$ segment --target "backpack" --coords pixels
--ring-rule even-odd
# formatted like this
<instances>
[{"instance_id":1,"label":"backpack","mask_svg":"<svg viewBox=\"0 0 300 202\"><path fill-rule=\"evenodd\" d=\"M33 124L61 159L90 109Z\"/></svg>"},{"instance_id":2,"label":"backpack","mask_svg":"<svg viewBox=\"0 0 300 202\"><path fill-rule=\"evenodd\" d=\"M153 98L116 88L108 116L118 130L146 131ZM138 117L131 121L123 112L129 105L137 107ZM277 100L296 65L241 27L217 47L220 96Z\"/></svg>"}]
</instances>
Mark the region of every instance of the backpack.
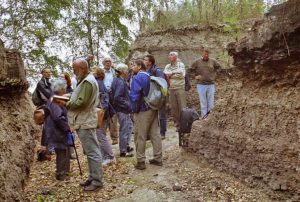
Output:
<instances>
[{"instance_id":1,"label":"backpack","mask_svg":"<svg viewBox=\"0 0 300 202\"><path fill-rule=\"evenodd\" d=\"M147 96L144 96L144 100L149 107L154 110L159 110L164 105L167 98L168 86L167 81L164 79L159 77L151 76L148 73L144 72L140 72L149 76L150 78L150 87L149 92Z\"/></svg>"},{"instance_id":2,"label":"backpack","mask_svg":"<svg viewBox=\"0 0 300 202\"><path fill-rule=\"evenodd\" d=\"M39 106L41 107L37 107L34 111L33 117L34 121L37 125L41 125L44 124L46 118L50 113L49 109L48 108L44 106Z\"/></svg>"},{"instance_id":3,"label":"backpack","mask_svg":"<svg viewBox=\"0 0 300 202\"><path fill-rule=\"evenodd\" d=\"M163 74L164 75L164 79L165 79L169 88L170 85L170 77L166 75L168 74L165 74L160 68L160 70ZM155 75L153 76L159 77L157 75L157 71L159 68L155 66Z\"/></svg>"},{"instance_id":4,"label":"backpack","mask_svg":"<svg viewBox=\"0 0 300 202\"><path fill-rule=\"evenodd\" d=\"M191 131L193 122L199 119L199 116L196 110L192 108L191 108L186 107L182 109L180 115L180 130L179 128L180 133L190 133Z\"/></svg>"},{"instance_id":5,"label":"backpack","mask_svg":"<svg viewBox=\"0 0 300 202\"><path fill-rule=\"evenodd\" d=\"M32 96L32 101L34 105L38 107L39 106L43 105L44 102L43 101L41 98L39 91L36 89L38 88L36 88L33 93Z\"/></svg>"},{"instance_id":6,"label":"backpack","mask_svg":"<svg viewBox=\"0 0 300 202\"><path fill-rule=\"evenodd\" d=\"M189 91L191 89L191 85L189 76L187 73L185 76L185 91Z\"/></svg>"}]
</instances>

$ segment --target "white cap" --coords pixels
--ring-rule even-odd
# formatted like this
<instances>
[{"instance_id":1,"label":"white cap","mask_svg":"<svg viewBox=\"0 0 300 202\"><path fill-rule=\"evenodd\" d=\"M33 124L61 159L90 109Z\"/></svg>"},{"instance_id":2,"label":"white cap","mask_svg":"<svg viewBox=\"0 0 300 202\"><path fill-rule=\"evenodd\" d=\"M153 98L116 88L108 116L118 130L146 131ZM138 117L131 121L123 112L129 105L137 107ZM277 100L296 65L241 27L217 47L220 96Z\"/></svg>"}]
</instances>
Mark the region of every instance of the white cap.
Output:
<instances>
[{"instance_id":1,"label":"white cap","mask_svg":"<svg viewBox=\"0 0 300 202\"><path fill-rule=\"evenodd\" d=\"M119 64L115 67L116 72L117 71L119 71L128 70L128 66L126 64L122 63L121 63Z\"/></svg>"}]
</instances>

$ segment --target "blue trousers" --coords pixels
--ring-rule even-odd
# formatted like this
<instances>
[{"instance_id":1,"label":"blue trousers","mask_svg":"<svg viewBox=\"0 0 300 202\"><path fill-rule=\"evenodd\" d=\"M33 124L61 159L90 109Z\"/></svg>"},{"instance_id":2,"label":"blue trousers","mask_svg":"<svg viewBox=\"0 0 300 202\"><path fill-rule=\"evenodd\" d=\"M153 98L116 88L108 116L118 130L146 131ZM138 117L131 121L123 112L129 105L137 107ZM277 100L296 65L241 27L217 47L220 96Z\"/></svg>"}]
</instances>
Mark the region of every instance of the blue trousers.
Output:
<instances>
[{"instance_id":1,"label":"blue trousers","mask_svg":"<svg viewBox=\"0 0 300 202\"><path fill-rule=\"evenodd\" d=\"M119 145L120 153L127 153L127 145L128 147L131 141L132 131L133 124L132 121L130 117L130 114L126 114L121 112L117 112L117 115L119 123Z\"/></svg>"},{"instance_id":2,"label":"blue trousers","mask_svg":"<svg viewBox=\"0 0 300 202\"><path fill-rule=\"evenodd\" d=\"M197 84L197 91L199 95L200 104L201 108L201 117L203 118L207 113L213 109L214 105L214 100L215 86L214 84L208 85Z\"/></svg>"},{"instance_id":3,"label":"blue trousers","mask_svg":"<svg viewBox=\"0 0 300 202\"><path fill-rule=\"evenodd\" d=\"M108 125L107 121L109 120L105 120L104 119L102 128L97 129L96 132L98 141L99 141L101 153L103 157L103 160L109 159L113 159L114 157L114 156L111 145L106 136L106 132Z\"/></svg>"}]
</instances>

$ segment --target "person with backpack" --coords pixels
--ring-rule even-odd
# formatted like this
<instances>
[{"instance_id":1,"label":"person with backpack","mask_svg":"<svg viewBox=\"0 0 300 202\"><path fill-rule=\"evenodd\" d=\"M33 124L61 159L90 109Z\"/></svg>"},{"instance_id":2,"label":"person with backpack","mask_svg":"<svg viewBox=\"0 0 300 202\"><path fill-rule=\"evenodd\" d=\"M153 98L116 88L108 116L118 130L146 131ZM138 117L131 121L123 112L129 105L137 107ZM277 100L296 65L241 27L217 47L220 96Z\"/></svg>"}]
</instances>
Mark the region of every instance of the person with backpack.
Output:
<instances>
[{"instance_id":1,"label":"person with backpack","mask_svg":"<svg viewBox=\"0 0 300 202\"><path fill-rule=\"evenodd\" d=\"M146 71L146 66L142 60L136 60L133 66L133 71L136 75L132 78L130 92L131 108L134 115L134 123L135 129L134 136L134 140L136 148L136 153L137 163L134 168L142 170L146 168L145 162L146 158L145 153L147 136L149 136L153 147L153 154L154 158L148 161L153 165L162 166L162 141L159 132L158 114L158 110L155 110L148 106L145 101L145 97L149 94L150 88L150 75Z\"/></svg>"},{"instance_id":2,"label":"person with backpack","mask_svg":"<svg viewBox=\"0 0 300 202\"><path fill-rule=\"evenodd\" d=\"M165 74L161 71L159 67L157 67L155 63L155 59L153 55L146 55L145 59L144 57L144 62L146 66L147 70L147 71L150 75L151 76L159 77L165 79L167 79L166 78ZM166 103L164 103L164 104L160 110L159 111L159 116L160 130L160 134L163 140L164 138L165 140L165 135L167 130L167 126L166 109Z\"/></svg>"},{"instance_id":3,"label":"person with backpack","mask_svg":"<svg viewBox=\"0 0 300 202\"><path fill-rule=\"evenodd\" d=\"M128 75L128 66L124 64L118 64L115 69L117 77L113 81L111 87L111 98L110 100L113 107L115 109L119 124L119 141L120 157L133 157L133 154L129 153L134 150L130 146L132 131L132 121L130 116L131 110L130 100L129 96L129 92L126 80Z\"/></svg>"},{"instance_id":4,"label":"person with backpack","mask_svg":"<svg viewBox=\"0 0 300 202\"><path fill-rule=\"evenodd\" d=\"M186 102L185 83L185 76L186 72L185 70L185 66L182 62L178 61L178 53L176 52L170 52L168 57L170 62L171 63L165 66L164 73L169 77L170 81L169 92L169 102L171 110L171 113L175 122L178 131L179 131L180 125L180 114L182 109L187 106Z\"/></svg>"},{"instance_id":5,"label":"person with backpack","mask_svg":"<svg viewBox=\"0 0 300 202\"><path fill-rule=\"evenodd\" d=\"M70 148L67 142L68 140L67 135L70 131L70 128L68 124L67 110L66 107L55 101L55 99L49 99L46 104L45 109L47 111L47 115L45 118L45 133L47 138L48 146L54 148L56 156L56 180L64 180L68 175L70 171ZM55 95L61 96L65 94L67 86L66 81L62 79L55 79L52 84L52 88Z\"/></svg>"},{"instance_id":6,"label":"person with backpack","mask_svg":"<svg viewBox=\"0 0 300 202\"><path fill-rule=\"evenodd\" d=\"M109 141L108 140L106 136L106 132L108 125L108 115L104 118L103 123L101 128L96 129L97 138L99 142L102 156L103 157L102 166L106 166L108 165L116 162L116 159ZM95 77L98 83L100 96L100 102L98 106L98 108L102 108L106 111L105 114L108 114L109 106L109 93L105 86L105 85L103 81L105 77L105 75L104 70L98 67L94 67L93 70L93 74Z\"/></svg>"},{"instance_id":7,"label":"person with backpack","mask_svg":"<svg viewBox=\"0 0 300 202\"><path fill-rule=\"evenodd\" d=\"M116 76L116 74L112 64L112 61L110 57L105 57L102 63L104 68L105 74L104 82L105 86L109 92L111 91L111 87L113 80ZM113 117L109 117L109 121L108 124L110 132L110 136L112 141L112 145L118 144L118 129L117 122L118 120L116 115L111 116Z\"/></svg>"},{"instance_id":8,"label":"person with backpack","mask_svg":"<svg viewBox=\"0 0 300 202\"><path fill-rule=\"evenodd\" d=\"M214 99L215 87L214 83L216 76L216 71L220 69L221 69L221 65L215 59L211 58L209 58L209 50L205 49L202 53L202 57L194 62L191 66L190 72L191 71L195 71L195 78L197 81L197 91L198 91L201 108L201 117L204 118L210 113L214 106Z\"/></svg>"}]
</instances>

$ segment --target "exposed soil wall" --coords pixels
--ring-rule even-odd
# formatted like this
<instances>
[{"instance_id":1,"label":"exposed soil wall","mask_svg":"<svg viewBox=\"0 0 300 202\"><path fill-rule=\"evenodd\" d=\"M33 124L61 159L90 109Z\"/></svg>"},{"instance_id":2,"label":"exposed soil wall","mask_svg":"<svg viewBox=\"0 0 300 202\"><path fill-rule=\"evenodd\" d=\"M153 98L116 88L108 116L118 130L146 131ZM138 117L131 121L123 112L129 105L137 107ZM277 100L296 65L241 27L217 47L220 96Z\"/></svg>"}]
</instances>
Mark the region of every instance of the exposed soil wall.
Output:
<instances>
[{"instance_id":1,"label":"exposed soil wall","mask_svg":"<svg viewBox=\"0 0 300 202\"><path fill-rule=\"evenodd\" d=\"M25 77L25 72L19 51L4 49L2 41L0 39L0 201L24 201L24 197L22 191L26 177L29 173L30 165L33 159L35 143L35 137L38 133L38 131L32 120L33 109L32 107L30 98L26 91L28 87L28 84Z\"/></svg>"},{"instance_id":2,"label":"exposed soil wall","mask_svg":"<svg viewBox=\"0 0 300 202\"><path fill-rule=\"evenodd\" d=\"M201 52L204 48L208 48L211 52L211 56L219 59L224 67L228 66L230 59L227 53L226 48L228 43L234 41L234 38L229 34L223 31L223 27L216 25L207 25L205 26L197 26L166 30L159 30L155 32L145 33L140 34L137 38L135 42L132 46L130 50L129 59L143 59L145 55L150 53L155 57L157 65L162 68L163 68L169 63L168 58L168 54L172 51L176 51L179 53L179 57L188 69L192 63L201 56Z\"/></svg>"},{"instance_id":3,"label":"exposed soil wall","mask_svg":"<svg viewBox=\"0 0 300 202\"><path fill-rule=\"evenodd\" d=\"M207 121L196 121L193 126L192 132L188 138L188 144L187 151L205 158L221 169L231 173L247 182L251 186L258 186L266 190L268 194L277 199L288 199L299 200L300 188L300 148L299 144L300 132L297 128L300 124L300 87L299 83L295 86L288 85L280 86L272 83L265 85L261 85L261 82L247 79L247 74L236 70L230 74L233 76L223 75L219 75L218 81L216 85L216 106L213 112ZM300 65L298 64L290 71L298 72ZM193 100L198 100L197 96L194 96ZM280 80L284 83L289 81Z\"/></svg>"},{"instance_id":4,"label":"exposed soil wall","mask_svg":"<svg viewBox=\"0 0 300 202\"><path fill-rule=\"evenodd\" d=\"M231 71L231 76L224 74L220 74L217 82L216 107L209 120L195 123L191 135L187 138L188 144L187 150L206 158L213 164L242 179L252 186L259 186L271 195L274 199L300 201L300 60L299 55L300 31L300 5L296 0L292 0L284 4L274 7L266 17L255 24L248 36L238 43L230 44L228 49L234 60L234 64L238 66ZM282 25L285 29L280 28Z\"/></svg>"}]
</instances>

